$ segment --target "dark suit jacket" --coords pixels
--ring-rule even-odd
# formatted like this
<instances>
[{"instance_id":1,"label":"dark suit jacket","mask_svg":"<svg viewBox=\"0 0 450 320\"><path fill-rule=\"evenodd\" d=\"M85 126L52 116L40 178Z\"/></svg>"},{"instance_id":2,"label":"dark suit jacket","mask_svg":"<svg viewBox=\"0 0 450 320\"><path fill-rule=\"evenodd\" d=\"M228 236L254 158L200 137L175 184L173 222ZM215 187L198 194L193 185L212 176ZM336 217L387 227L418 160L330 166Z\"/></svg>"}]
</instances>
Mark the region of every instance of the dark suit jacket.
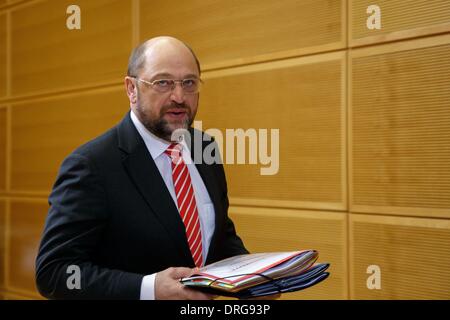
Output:
<instances>
[{"instance_id":1,"label":"dark suit jacket","mask_svg":"<svg viewBox=\"0 0 450 320\"><path fill-rule=\"evenodd\" d=\"M36 280L38 289L43 296L50 298L103 299L139 299L142 277L171 267L182 266L195 267L187 242L184 226L176 206L149 152L131 120L129 112L118 125L99 137L78 148L64 160L49 199L50 206L36 262ZM206 264L238 254L248 253L228 216L228 202L226 178L221 164L208 165L204 163L196 166L205 184L215 208L215 229L211 242ZM81 289L68 289L67 282L76 273L67 267L71 265L79 266L81 273ZM211 142L202 142L203 149Z\"/></svg>"}]
</instances>

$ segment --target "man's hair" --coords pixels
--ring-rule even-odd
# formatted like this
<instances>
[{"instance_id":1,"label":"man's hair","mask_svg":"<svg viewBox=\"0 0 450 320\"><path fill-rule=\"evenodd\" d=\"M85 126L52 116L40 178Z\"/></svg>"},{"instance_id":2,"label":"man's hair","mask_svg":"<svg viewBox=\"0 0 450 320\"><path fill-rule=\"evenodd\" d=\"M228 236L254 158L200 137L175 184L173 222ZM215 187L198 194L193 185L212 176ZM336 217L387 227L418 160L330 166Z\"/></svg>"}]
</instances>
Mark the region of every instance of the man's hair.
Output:
<instances>
[{"instance_id":1,"label":"man's hair","mask_svg":"<svg viewBox=\"0 0 450 320\"><path fill-rule=\"evenodd\" d=\"M135 48L132 52L130 56L128 66L127 75L131 77L136 77L141 69L144 67L145 61L145 53L147 49L147 41L146 41ZM186 43L182 42L189 50L192 54L195 60L198 70L200 76L201 73L200 63L194 52Z\"/></svg>"}]
</instances>

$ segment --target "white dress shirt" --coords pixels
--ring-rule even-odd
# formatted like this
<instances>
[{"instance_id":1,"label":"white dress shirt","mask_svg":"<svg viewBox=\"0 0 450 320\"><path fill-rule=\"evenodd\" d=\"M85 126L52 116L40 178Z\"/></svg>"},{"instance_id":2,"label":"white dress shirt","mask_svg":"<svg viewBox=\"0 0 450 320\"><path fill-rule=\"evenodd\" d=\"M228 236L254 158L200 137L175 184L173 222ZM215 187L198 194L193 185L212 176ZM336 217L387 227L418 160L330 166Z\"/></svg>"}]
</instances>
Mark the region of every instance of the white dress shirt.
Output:
<instances>
[{"instance_id":1,"label":"white dress shirt","mask_svg":"<svg viewBox=\"0 0 450 320\"><path fill-rule=\"evenodd\" d=\"M211 240L215 227L215 214L214 207L207 190L199 173L195 165L192 160L189 148L182 142L183 147L182 152L183 159L186 164L190 174L197 206L198 210L202 239L202 249L203 265L207 256ZM161 175L171 195L176 207L177 203L176 195L173 183L171 161L170 157L163 152L169 147L170 143L157 137L144 127L132 110L130 113L132 121L143 140ZM144 276L141 286L140 300L154 300L155 296L154 287L155 278L156 274L153 274Z\"/></svg>"}]
</instances>

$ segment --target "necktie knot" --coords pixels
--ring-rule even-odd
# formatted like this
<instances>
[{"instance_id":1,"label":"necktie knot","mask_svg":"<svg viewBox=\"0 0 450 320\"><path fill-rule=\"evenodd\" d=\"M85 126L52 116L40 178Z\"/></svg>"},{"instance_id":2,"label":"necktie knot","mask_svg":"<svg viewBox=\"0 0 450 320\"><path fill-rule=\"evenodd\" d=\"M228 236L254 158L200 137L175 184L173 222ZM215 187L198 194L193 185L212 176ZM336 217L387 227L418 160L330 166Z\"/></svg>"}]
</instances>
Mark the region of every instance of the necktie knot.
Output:
<instances>
[{"instance_id":1,"label":"necktie knot","mask_svg":"<svg viewBox=\"0 0 450 320\"><path fill-rule=\"evenodd\" d=\"M173 143L169 145L169 147L163 152L165 153L171 158L173 163L177 165L181 158L181 153L182 147L183 146L178 143Z\"/></svg>"}]
</instances>

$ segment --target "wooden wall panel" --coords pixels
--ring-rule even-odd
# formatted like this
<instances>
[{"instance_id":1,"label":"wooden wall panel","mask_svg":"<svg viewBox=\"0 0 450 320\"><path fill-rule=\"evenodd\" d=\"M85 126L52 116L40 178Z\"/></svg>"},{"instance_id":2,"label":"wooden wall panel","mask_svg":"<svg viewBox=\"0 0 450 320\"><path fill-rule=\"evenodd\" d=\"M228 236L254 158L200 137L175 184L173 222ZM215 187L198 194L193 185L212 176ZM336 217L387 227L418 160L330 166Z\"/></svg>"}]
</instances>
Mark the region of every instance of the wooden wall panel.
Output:
<instances>
[{"instance_id":1,"label":"wooden wall panel","mask_svg":"<svg viewBox=\"0 0 450 320\"><path fill-rule=\"evenodd\" d=\"M169 35L177 37L190 44L197 53L203 65L206 69L227 65L246 63L252 61L264 61L273 55L280 56L292 56L302 53L341 48L345 47L345 1L333 0L309 0L303 1L291 0L283 1L281 6L277 1L263 0L240 1L236 0L224 1L216 0L212 1L156 2L148 1L141 1L140 8L140 29L142 41L158 35Z\"/></svg>"},{"instance_id":2,"label":"wooden wall panel","mask_svg":"<svg viewBox=\"0 0 450 320\"><path fill-rule=\"evenodd\" d=\"M351 214L350 219L351 286L352 298L357 299L450 299L450 221L442 219L428 219L404 217L375 216ZM367 289L366 282L369 276L366 272L369 265L379 265L381 273L381 289Z\"/></svg>"},{"instance_id":3,"label":"wooden wall panel","mask_svg":"<svg viewBox=\"0 0 450 320\"><path fill-rule=\"evenodd\" d=\"M73 87L93 85L100 82L115 81L121 81L126 72L127 61L131 48L131 0L103 0L95 1L81 0L76 3L81 9L81 30L69 30L66 26L67 13L66 8L73 2L69 0L34 2L28 6L15 8L12 14L12 95L20 95L43 91L53 91Z\"/></svg>"},{"instance_id":4,"label":"wooden wall panel","mask_svg":"<svg viewBox=\"0 0 450 320\"><path fill-rule=\"evenodd\" d=\"M290 251L309 249L319 250L319 257L317 262L330 262L330 277L321 284L303 291L283 295L282 299L347 299L347 254L346 247L347 243L346 214L342 213L301 211L296 210L236 207L230 207L230 214L236 226L238 233L243 240L248 250L253 253L259 252Z\"/></svg>"},{"instance_id":5,"label":"wooden wall panel","mask_svg":"<svg viewBox=\"0 0 450 320\"><path fill-rule=\"evenodd\" d=\"M0 294L5 285L5 266L6 260L5 262L6 248L6 201L4 198L0 199Z\"/></svg>"},{"instance_id":6,"label":"wooden wall panel","mask_svg":"<svg viewBox=\"0 0 450 320\"><path fill-rule=\"evenodd\" d=\"M7 23L6 14L0 14L0 98L5 96L7 92L7 35Z\"/></svg>"},{"instance_id":7,"label":"wooden wall panel","mask_svg":"<svg viewBox=\"0 0 450 320\"><path fill-rule=\"evenodd\" d=\"M5 292L3 296L4 298L4 300L28 300L37 300L34 296L32 297L21 294L11 293L13 292L7 291L9 292Z\"/></svg>"},{"instance_id":8,"label":"wooden wall panel","mask_svg":"<svg viewBox=\"0 0 450 320\"><path fill-rule=\"evenodd\" d=\"M10 238L8 251L9 255L7 260L9 265L8 268L9 272L8 287L14 290L18 290L37 294L37 289L35 283L35 261L48 209L48 203L44 200L36 200L32 201L18 200L10 200Z\"/></svg>"},{"instance_id":9,"label":"wooden wall panel","mask_svg":"<svg viewBox=\"0 0 450 320\"><path fill-rule=\"evenodd\" d=\"M360 45L364 45L420 36L428 35L450 31L450 2L443 0L416 0L412 1L394 0L380 0L375 2L370 0L349 0L349 10L350 23L349 30L350 46ZM368 18L371 14L366 13L367 8L374 4L379 5L381 12L381 29L369 29L366 24Z\"/></svg>"},{"instance_id":10,"label":"wooden wall panel","mask_svg":"<svg viewBox=\"0 0 450 320\"><path fill-rule=\"evenodd\" d=\"M0 193L5 191L6 189L6 159L7 155L6 146L6 137L7 133L6 129L7 125L7 109L5 108L0 107Z\"/></svg>"},{"instance_id":11,"label":"wooden wall panel","mask_svg":"<svg viewBox=\"0 0 450 320\"><path fill-rule=\"evenodd\" d=\"M27 2L36 1L36 0L0 0L0 10L5 10L11 9L11 6L14 5L19 5ZM37 0L38 1L40 0Z\"/></svg>"},{"instance_id":12,"label":"wooden wall panel","mask_svg":"<svg viewBox=\"0 0 450 320\"><path fill-rule=\"evenodd\" d=\"M352 51L351 88L351 127L352 145L351 168L352 210L360 212L379 212L410 215L412 213L429 216L450 217L450 90L450 36L445 36L432 39L419 40L392 46L386 45L375 50L365 49ZM408 208L416 208L415 212Z\"/></svg>"},{"instance_id":13,"label":"wooden wall panel","mask_svg":"<svg viewBox=\"0 0 450 320\"><path fill-rule=\"evenodd\" d=\"M234 204L273 205L329 209L345 209L345 176L344 157L345 153L344 138L344 100L345 80L344 53L336 53L309 58L301 58L259 65L205 73L205 86L201 94L199 112L196 120L202 120L203 129L217 128L221 130L224 140L222 153L229 184L229 193ZM230 164L231 157L226 156L226 129L268 129L268 141L271 140L270 129L279 129L280 142L279 149L279 172L274 175L261 175L260 169L270 165L250 164L248 154L245 165L236 163L237 159L235 154L235 164Z\"/></svg>"},{"instance_id":14,"label":"wooden wall panel","mask_svg":"<svg viewBox=\"0 0 450 320\"><path fill-rule=\"evenodd\" d=\"M69 95L13 105L12 110L12 141L11 188L15 191L34 191L43 193L47 195L51 188L62 160L67 156L77 147L117 124L129 109L125 91L121 88L112 88L73 95Z\"/></svg>"}]
</instances>

